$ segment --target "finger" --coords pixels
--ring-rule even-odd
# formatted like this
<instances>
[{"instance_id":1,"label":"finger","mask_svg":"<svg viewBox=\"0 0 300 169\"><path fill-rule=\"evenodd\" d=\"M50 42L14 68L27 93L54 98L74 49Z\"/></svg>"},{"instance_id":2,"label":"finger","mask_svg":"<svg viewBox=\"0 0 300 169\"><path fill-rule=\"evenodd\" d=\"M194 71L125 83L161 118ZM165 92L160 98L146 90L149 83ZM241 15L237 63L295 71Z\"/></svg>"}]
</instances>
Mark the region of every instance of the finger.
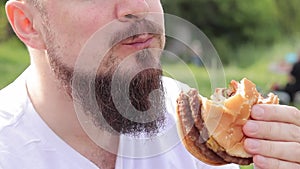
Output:
<instances>
[{"instance_id":1,"label":"finger","mask_svg":"<svg viewBox=\"0 0 300 169\"><path fill-rule=\"evenodd\" d=\"M296 163L289 162L276 159L272 158L264 157L259 155L255 155L253 158L253 159L255 166L254 168L257 169L298 169L300 168L300 164Z\"/></svg>"},{"instance_id":2,"label":"finger","mask_svg":"<svg viewBox=\"0 0 300 169\"><path fill-rule=\"evenodd\" d=\"M249 137L263 139L281 141L297 142L300 143L300 127L293 124L274 122L269 122L259 121L249 120L243 127L243 132Z\"/></svg>"},{"instance_id":3,"label":"finger","mask_svg":"<svg viewBox=\"0 0 300 169\"><path fill-rule=\"evenodd\" d=\"M266 121L275 121L279 122L290 123L300 126L300 112L297 108L290 106L283 105L267 104L258 104L252 107L251 117L254 119Z\"/></svg>"},{"instance_id":4,"label":"finger","mask_svg":"<svg viewBox=\"0 0 300 169\"><path fill-rule=\"evenodd\" d=\"M251 154L255 154L264 156L272 158L275 158L287 161L294 162L300 162L300 143L290 142L278 142L263 140L253 139L247 138L244 143L245 150Z\"/></svg>"}]
</instances>

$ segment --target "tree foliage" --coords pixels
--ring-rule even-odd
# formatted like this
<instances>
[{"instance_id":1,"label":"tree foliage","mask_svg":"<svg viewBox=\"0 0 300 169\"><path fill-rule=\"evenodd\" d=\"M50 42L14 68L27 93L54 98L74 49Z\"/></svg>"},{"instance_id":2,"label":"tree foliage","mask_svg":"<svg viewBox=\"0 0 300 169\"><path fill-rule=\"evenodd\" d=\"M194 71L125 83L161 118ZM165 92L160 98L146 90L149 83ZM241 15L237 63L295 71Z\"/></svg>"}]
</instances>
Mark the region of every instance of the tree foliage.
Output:
<instances>
[{"instance_id":1,"label":"tree foliage","mask_svg":"<svg viewBox=\"0 0 300 169\"><path fill-rule=\"evenodd\" d=\"M0 9L0 41L6 37L6 29L7 21L4 8L4 4L1 0Z\"/></svg>"},{"instance_id":2,"label":"tree foliage","mask_svg":"<svg viewBox=\"0 0 300 169\"><path fill-rule=\"evenodd\" d=\"M281 0L277 0L274 2L276 2L278 13L278 18L277 18L279 21L281 29L284 34L291 35L295 33L299 33L300 29L300 15L299 11L300 1L298 0L291 0L287 1Z\"/></svg>"},{"instance_id":3,"label":"tree foliage","mask_svg":"<svg viewBox=\"0 0 300 169\"><path fill-rule=\"evenodd\" d=\"M8 23L5 11L5 5L8 0L1 0L0 5L0 42L10 38L15 35L11 27Z\"/></svg>"},{"instance_id":4,"label":"tree foliage","mask_svg":"<svg viewBox=\"0 0 300 169\"><path fill-rule=\"evenodd\" d=\"M222 53L222 57L223 63L227 63L231 60L232 54L237 49L246 44L263 45L267 45L277 41L283 37L292 36L298 33L300 29L300 13L296 11L300 4L300 0L252 0L250 1L242 0L163 0L165 12L179 16L191 22L204 32L214 44L218 51Z\"/></svg>"},{"instance_id":5,"label":"tree foliage","mask_svg":"<svg viewBox=\"0 0 300 169\"><path fill-rule=\"evenodd\" d=\"M300 6L300 0L253 0L249 1L245 0L162 0L163 6L166 13L177 15L191 22L204 32L213 43L217 49L224 63L228 63L232 60L232 56L240 46L249 44L258 45L267 45L277 41L284 37L291 37L299 34L300 26L300 13L297 8ZM0 5L0 41L8 38L13 35L10 27L7 21L4 9L5 4L7 0L1 0Z\"/></svg>"}]
</instances>

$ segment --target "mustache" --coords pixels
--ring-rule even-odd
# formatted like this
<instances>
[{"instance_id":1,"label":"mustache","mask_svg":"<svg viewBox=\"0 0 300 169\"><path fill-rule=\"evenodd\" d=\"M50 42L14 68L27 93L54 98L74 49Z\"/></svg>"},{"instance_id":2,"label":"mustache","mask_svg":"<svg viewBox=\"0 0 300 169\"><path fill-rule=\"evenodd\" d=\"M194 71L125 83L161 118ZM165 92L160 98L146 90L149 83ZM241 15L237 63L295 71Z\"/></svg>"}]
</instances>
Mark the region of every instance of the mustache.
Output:
<instances>
[{"instance_id":1,"label":"mustache","mask_svg":"<svg viewBox=\"0 0 300 169\"><path fill-rule=\"evenodd\" d=\"M129 38L130 37L134 38L138 36L139 35L148 33L151 34L163 35L164 34L164 30L162 26L163 25L161 25L149 20L144 19L142 20L141 20L134 22L127 27L127 28L115 33L112 37L109 44L111 45L109 46L113 46L125 39Z\"/></svg>"}]
</instances>

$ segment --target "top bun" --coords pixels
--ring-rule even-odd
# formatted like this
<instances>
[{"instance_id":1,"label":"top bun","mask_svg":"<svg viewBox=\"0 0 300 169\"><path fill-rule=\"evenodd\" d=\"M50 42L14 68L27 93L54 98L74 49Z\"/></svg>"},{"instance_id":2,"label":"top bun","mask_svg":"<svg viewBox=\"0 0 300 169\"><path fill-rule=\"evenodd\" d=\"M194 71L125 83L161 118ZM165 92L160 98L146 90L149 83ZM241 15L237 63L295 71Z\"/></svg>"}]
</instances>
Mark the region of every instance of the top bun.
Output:
<instances>
[{"instance_id":1,"label":"top bun","mask_svg":"<svg viewBox=\"0 0 300 169\"><path fill-rule=\"evenodd\" d=\"M202 117L209 134L213 141L209 143L211 148L215 151L226 151L226 153L232 156L246 158L253 156L246 152L243 146L245 138L242 129L243 126L250 117L251 107L256 104L266 103L271 104L279 104L279 98L273 94L270 94L268 98L263 98L256 88L256 85L247 79L245 78L239 82L233 80L230 84L229 89L217 89L211 99L211 100L204 98L202 100L203 105L201 109Z\"/></svg>"}]
</instances>

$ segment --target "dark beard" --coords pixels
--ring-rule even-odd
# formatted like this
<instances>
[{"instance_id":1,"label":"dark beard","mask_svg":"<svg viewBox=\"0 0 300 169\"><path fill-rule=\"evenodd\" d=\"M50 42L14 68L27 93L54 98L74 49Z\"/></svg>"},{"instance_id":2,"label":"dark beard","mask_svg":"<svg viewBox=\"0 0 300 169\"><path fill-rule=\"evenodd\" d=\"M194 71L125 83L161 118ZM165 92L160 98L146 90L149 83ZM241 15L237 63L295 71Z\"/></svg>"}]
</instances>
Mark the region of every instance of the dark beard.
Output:
<instances>
[{"instance_id":1,"label":"dark beard","mask_svg":"<svg viewBox=\"0 0 300 169\"><path fill-rule=\"evenodd\" d=\"M164 99L161 80L161 70L157 69L146 69L135 76L131 81L128 90L126 87L127 79L120 78L116 82L114 89L112 89L112 76L109 75L96 81L96 91L98 94L96 96L101 113L92 113L93 119L97 119L98 123L102 116L107 123L116 131L120 133L127 134L127 133L132 134L146 133L152 135L158 132L158 129L162 127L165 117L164 111L165 113ZM161 91L160 93L155 93L154 96L150 97L150 93L157 89ZM97 125L105 124L101 122ZM101 126L106 128L105 126Z\"/></svg>"},{"instance_id":2,"label":"dark beard","mask_svg":"<svg viewBox=\"0 0 300 169\"><path fill-rule=\"evenodd\" d=\"M150 136L156 135L164 125L165 117L165 107L163 87L161 79L162 75L162 70L157 65L139 72L131 79L128 78L127 72L121 71L124 69L118 71L116 67L112 67L110 70L100 74L94 79L87 74L77 75L76 79L76 84L73 84L73 70L62 64L59 60L51 59L51 65L57 77L61 82L68 94L73 100L75 102L80 104L84 113L89 116L92 117L94 125L100 129L115 133L137 135L144 133ZM143 52L139 52L134 56L139 66L146 67L152 64L157 64L154 58L149 50L144 50ZM96 105L91 101L95 97L97 102Z\"/></svg>"}]
</instances>

